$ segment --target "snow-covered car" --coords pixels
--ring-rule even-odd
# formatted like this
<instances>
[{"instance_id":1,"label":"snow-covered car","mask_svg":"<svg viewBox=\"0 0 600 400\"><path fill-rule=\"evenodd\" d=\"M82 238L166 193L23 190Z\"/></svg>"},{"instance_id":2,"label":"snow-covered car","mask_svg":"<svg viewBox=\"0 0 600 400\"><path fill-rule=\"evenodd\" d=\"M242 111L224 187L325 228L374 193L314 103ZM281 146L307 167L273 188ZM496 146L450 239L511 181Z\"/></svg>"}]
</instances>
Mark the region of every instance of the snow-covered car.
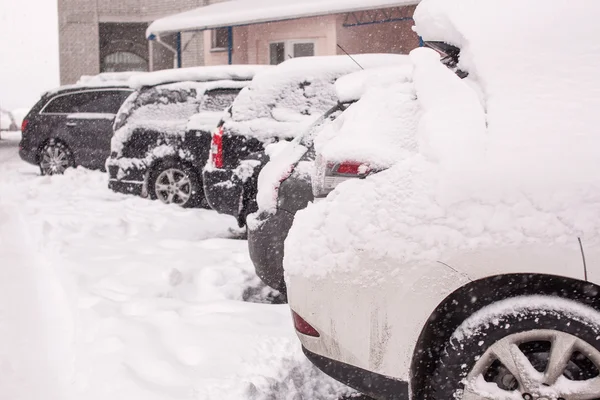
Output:
<instances>
[{"instance_id":1,"label":"snow-covered car","mask_svg":"<svg viewBox=\"0 0 600 400\"><path fill-rule=\"evenodd\" d=\"M117 192L133 194L186 207L200 207L204 201L201 172L206 162L211 142L211 133L221 119L223 113L231 104L242 88L248 86L256 73L271 67L268 66L237 65L233 66L215 66L159 71L136 76L129 80L130 86L139 89L128 98L120 109L115 122L110 157L106 162L109 173L109 188Z\"/></svg>"},{"instance_id":2,"label":"snow-covered car","mask_svg":"<svg viewBox=\"0 0 600 400\"><path fill-rule=\"evenodd\" d=\"M266 284L284 294L286 290L283 269L284 243L297 211L303 209L314 200L311 182L316 154L314 142L326 141L337 134L342 126L354 121L345 122L344 112L353 104L371 87L385 87L403 80L410 73L409 65L368 69L341 77L335 82L336 92L339 103L317 120L310 128L290 142L281 142L267 149L269 160L259 174L257 200L258 211L248 216L248 240L249 252L257 274ZM355 140L351 143L360 148L380 146L385 152L390 144L385 141L379 141L377 133L367 129L367 136L361 141ZM338 165L336 171L340 170L345 175L336 175L337 180L365 177L367 173L350 175L348 168L357 164L354 158ZM387 113L390 109L386 108L375 112ZM390 102L389 107L396 107L396 103Z\"/></svg>"},{"instance_id":3,"label":"snow-covered car","mask_svg":"<svg viewBox=\"0 0 600 400\"><path fill-rule=\"evenodd\" d=\"M81 166L93 169L104 169L105 160L110 155L110 143L113 132L112 128L116 113L133 90L122 80L89 79L84 83L60 87L55 90L45 93L24 118L21 126L22 136L19 154L24 161L39 166L42 174L47 175L62 174L69 167Z\"/></svg>"},{"instance_id":4,"label":"snow-covered car","mask_svg":"<svg viewBox=\"0 0 600 400\"><path fill-rule=\"evenodd\" d=\"M236 217L241 228L246 224L246 215L256 211L257 176L268 159L265 153L265 146L283 140L291 140L303 132L318 118L337 103L334 85L337 78L361 69L405 63L405 56L392 54L362 54L350 57L346 56L311 57L291 59L280 64L272 70L257 75L250 86L242 91L212 136L212 145L209 160L203 172L204 191L209 204L216 211Z\"/></svg>"},{"instance_id":5,"label":"snow-covered car","mask_svg":"<svg viewBox=\"0 0 600 400\"><path fill-rule=\"evenodd\" d=\"M600 54L596 49L598 3L588 1L580 8L567 1L552 2L505 0L422 0L415 13L416 30L425 41L447 42L461 49L458 67L469 75L463 80L440 62L440 56L431 49L415 49L411 54L413 68L409 82L414 88L413 107L392 119L381 119L381 114L356 111L369 102L380 107L402 89L391 86L378 96L366 94L343 114L356 113L356 124L343 127L338 138L360 126L386 131L395 123L414 121L413 130L398 131L395 138L404 155L384 171L340 184L326 198L297 213L285 244L284 264L288 298L298 336L308 359L328 374L377 399L494 400L541 399L599 399L600 393L600 140L597 110L600 105ZM568 34L559 31L548 21L561 21ZM329 155L338 156L333 146Z\"/></svg>"}]
</instances>

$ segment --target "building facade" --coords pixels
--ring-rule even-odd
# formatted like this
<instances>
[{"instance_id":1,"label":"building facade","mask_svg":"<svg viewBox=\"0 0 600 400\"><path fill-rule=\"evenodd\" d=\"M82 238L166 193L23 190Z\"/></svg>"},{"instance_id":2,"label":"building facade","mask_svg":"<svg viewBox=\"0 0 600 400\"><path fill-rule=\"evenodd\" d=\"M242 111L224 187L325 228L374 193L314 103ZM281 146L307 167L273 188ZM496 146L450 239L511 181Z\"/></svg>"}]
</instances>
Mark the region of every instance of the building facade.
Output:
<instances>
[{"instance_id":1,"label":"building facade","mask_svg":"<svg viewBox=\"0 0 600 400\"><path fill-rule=\"evenodd\" d=\"M406 54L419 45L419 38L412 29L413 24L412 17L416 6L406 6L380 10L372 10L362 13L346 13L233 27L233 43L232 59L234 64L277 64L289 58L304 56L344 55L344 50L350 54L373 53L391 53ZM229 39L216 40L219 33L227 34L226 28L221 32L214 30L204 32L204 54L203 59L206 65L226 64L229 56L222 43L226 43Z\"/></svg>"},{"instance_id":2,"label":"building facade","mask_svg":"<svg viewBox=\"0 0 600 400\"><path fill-rule=\"evenodd\" d=\"M83 75L92 75L103 72L173 68L175 58L173 52L163 45L146 40L145 32L150 22L162 17L209 4L207 0L58 0L59 27L60 70L61 84L73 84ZM184 59L188 65L202 65L204 53L202 38L184 34L187 45ZM174 46L174 38L165 38L167 45Z\"/></svg>"},{"instance_id":3,"label":"building facade","mask_svg":"<svg viewBox=\"0 0 600 400\"><path fill-rule=\"evenodd\" d=\"M293 57L343 54L344 50L351 54L368 53L407 53L419 45L419 39L412 29L412 16L415 6L408 6L382 10L371 10L359 15L354 13L337 14L233 27L231 31L226 27L205 31L182 33L179 40L176 34L162 36L157 40L146 40L146 29L152 21L169 15L223 1L217 0L58 0L59 21L60 71L62 84L73 84L83 75L94 75L101 72L148 71L171 68L178 64L177 46L181 49L181 67L228 64L230 55L228 46L232 45L231 60L234 64L276 64Z\"/></svg>"}]
</instances>

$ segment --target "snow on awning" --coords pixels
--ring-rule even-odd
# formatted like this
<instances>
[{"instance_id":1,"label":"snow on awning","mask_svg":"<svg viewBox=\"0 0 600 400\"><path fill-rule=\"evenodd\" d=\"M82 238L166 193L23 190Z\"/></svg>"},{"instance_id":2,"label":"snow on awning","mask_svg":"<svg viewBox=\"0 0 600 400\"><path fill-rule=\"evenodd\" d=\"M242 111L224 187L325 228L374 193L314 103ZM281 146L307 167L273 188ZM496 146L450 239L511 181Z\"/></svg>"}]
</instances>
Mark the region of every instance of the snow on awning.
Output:
<instances>
[{"instance_id":1,"label":"snow on awning","mask_svg":"<svg viewBox=\"0 0 600 400\"><path fill-rule=\"evenodd\" d=\"M197 31L222 27L236 26L319 16L332 14L358 12L362 11L418 4L420 0L232 0L195 9L156 20L149 27L145 35L149 38L163 34L188 31Z\"/></svg>"}]
</instances>

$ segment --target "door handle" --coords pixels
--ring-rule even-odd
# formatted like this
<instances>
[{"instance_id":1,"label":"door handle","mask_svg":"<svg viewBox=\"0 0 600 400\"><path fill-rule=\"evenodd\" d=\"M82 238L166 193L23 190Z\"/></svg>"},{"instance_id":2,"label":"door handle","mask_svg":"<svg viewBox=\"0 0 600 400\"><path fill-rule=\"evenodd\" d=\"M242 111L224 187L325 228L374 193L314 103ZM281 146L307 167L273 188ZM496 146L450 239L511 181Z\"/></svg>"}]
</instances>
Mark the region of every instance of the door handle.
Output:
<instances>
[{"instance_id":1,"label":"door handle","mask_svg":"<svg viewBox=\"0 0 600 400\"><path fill-rule=\"evenodd\" d=\"M70 127L74 127L78 125L77 124L76 122L68 122L67 121L66 126Z\"/></svg>"}]
</instances>

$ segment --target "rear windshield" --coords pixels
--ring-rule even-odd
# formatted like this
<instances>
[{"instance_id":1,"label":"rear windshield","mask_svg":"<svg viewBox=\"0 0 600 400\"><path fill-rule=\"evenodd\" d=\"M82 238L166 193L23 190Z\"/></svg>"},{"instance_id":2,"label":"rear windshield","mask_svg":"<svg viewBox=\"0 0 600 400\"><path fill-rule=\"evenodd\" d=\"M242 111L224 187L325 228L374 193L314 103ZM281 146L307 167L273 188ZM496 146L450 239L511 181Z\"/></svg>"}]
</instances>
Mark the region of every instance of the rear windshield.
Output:
<instances>
[{"instance_id":1,"label":"rear windshield","mask_svg":"<svg viewBox=\"0 0 600 400\"><path fill-rule=\"evenodd\" d=\"M209 92L205 95L201 106L200 111L220 112L226 110L232 104L239 93L239 90L232 89L230 90L214 90Z\"/></svg>"},{"instance_id":2,"label":"rear windshield","mask_svg":"<svg viewBox=\"0 0 600 400\"><path fill-rule=\"evenodd\" d=\"M120 110L115 123L115 131L126 125L140 123L146 126L153 121L162 121L160 122L172 121L176 123L181 121L185 122L193 115L198 112L202 98L197 89L191 86L177 85L164 85L162 86L145 88L131 95Z\"/></svg>"},{"instance_id":3,"label":"rear windshield","mask_svg":"<svg viewBox=\"0 0 600 400\"><path fill-rule=\"evenodd\" d=\"M353 102L347 103L339 103L333 107L329 110L312 124L303 134L294 140L297 141L304 146L310 149L313 147L314 138L318 133L324 125L326 123L334 120L346 110Z\"/></svg>"},{"instance_id":4,"label":"rear windshield","mask_svg":"<svg viewBox=\"0 0 600 400\"><path fill-rule=\"evenodd\" d=\"M315 115L319 115L337 103L337 99L334 84L338 74L327 74L323 76L307 76L300 79L281 80L273 82L264 82L260 85L254 83L242 91L234 103L232 110L232 116L235 121L243 121L266 118L282 122L291 122Z\"/></svg>"}]
</instances>

